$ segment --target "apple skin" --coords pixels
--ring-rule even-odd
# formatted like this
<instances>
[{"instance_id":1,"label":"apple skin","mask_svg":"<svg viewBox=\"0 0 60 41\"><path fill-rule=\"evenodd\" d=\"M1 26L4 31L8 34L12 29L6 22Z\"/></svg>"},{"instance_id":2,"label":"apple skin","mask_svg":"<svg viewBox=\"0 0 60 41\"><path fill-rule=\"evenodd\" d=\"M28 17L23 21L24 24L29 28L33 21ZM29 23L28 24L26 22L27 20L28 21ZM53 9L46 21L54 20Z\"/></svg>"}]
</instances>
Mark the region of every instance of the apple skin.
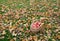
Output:
<instances>
[{"instance_id":1,"label":"apple skin","mask_svg":"<svg viewBox=\"0 0 60 41\"><path fill-rule=\"evenodd\" d=\"M34 23L33 21L30 27L30 31L34 33L39 32L42 24L41 23L40 21L35 21Z\"/></svg>"}]
</instances>

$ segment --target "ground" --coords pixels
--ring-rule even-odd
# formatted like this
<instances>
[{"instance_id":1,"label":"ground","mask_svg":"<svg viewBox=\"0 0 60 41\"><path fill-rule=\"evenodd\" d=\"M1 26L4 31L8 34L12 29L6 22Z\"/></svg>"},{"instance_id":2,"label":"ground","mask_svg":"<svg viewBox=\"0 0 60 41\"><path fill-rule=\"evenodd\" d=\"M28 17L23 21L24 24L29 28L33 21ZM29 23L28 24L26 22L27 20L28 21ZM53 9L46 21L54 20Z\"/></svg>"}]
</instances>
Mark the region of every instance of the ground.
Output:
<instances>
[{"instance_id":1,"label":"ground","mask_svg":"<svg viewBox=\"0 0 60 41\"><path fill-rule=\"evenodd\" d=\"M60 41L60 1L58 0L0 0L0 41ZM30 31L30 27L32 23L32 21L37 20L41 20L41 18L46 18L40 22L43 22L45 24L41 27L45 30L41 30L41 31L37 33L33 33Z\"/></svg>"}]
</instances>

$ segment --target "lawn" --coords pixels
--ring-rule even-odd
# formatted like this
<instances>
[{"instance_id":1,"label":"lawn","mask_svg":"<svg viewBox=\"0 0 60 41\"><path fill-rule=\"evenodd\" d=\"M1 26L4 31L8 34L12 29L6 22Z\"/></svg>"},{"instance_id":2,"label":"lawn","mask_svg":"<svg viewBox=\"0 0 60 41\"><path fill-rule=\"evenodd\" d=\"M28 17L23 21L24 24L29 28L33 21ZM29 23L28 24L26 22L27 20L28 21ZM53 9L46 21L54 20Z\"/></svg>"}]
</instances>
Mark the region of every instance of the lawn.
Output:
<instances>
[{"instance_id":1,"label":"lawn","mask_svg":"<svg viewBox=\"0 0 60 41\"><path fill-rule=\"evenodd\" d=\"M60 41L60 1L58 0L0 0L0 41ZM37 24L40 26L38 28L34 23L37 22L41 24ZM32 26L32 24L35 25L35 26ZM42 24L42 26L39 25ZM34 27L36 26L36 28Z\"/></svg>"}]
</instances>

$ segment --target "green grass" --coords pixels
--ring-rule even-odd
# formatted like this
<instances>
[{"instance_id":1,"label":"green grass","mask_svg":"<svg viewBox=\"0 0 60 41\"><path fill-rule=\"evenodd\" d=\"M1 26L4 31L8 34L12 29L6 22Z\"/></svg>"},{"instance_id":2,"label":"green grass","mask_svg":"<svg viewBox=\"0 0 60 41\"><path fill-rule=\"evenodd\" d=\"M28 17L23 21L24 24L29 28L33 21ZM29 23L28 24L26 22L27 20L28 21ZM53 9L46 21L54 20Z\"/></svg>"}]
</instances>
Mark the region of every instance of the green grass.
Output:
<instances>
[{"instance_id":1,"label":"green grass","mask_svg":"<svg viewBox=\"0 0 60 41\"><path fill-rule=\"evenodd\" d=\"M23 21L22 24L18 24L18 27L25 27L23 28L24 32L23 31L21 36L18 36L19 35L15 36L16 37L16 41L18 41L20 40L19 37L21 38L22 37L22 38L25 38L25 35L26 35L26 37L28 36L29 37L30 36L30 33L29 34L25 34L25 32L27 30L27 28L24 26L24 24L28 23L28 29L30 29L30 24L31 24L32 18L38 19L39 20L41 17L48 17L44 15L43 16L40 16L40 15L34 15L34 14L37 14L39 11L40 13L44 13L45 14L46 12L48 12L48 14L52 14L53 15L54 12L57 12L58 13L59 12L59 6L57 6L57 2L58 0L47 0L46 2L45 0L35 0L32 5L30 5L30 0L0 0L0 14L4 16L4 14L6 14L9 10L12 9L12 13L14 10L20 10L21 8L24 11L23 9L26 9L26 12L24 14L23 13L21 18L17 19L16 18L15 19L13 18L13 19L8 19L8 18L10 18L10 17L12 18L11 16L6 16L7 17L7 19L5 18L1 20L4 21L5 24L8 24L7 21L4 20L12 20L13 23L12 23L12 26L15 25L16 22L18 22L18 20L20 20ZM10 39L13 39L14 38L14 36L12 36L12 33L9 32L9 30L4 31L7 33L5 34L3 39L0 39L0 41L10 41ZM55 35L56 33L53 33L54 30L55 30L55 28L53 28L51 30L52 31L52 35L51 36L53 38L53 34ZM51 23L48 20L44 21L45 24L48 24ZM49 38L48 41L52 41L52 39ZM49 10L53 10L53 12L49 12ZM28 23L28 20L30 20L30 22ZM60 19L60 16L57 17ZM31 19L28 19L28 17L31 18ZM59 39L56 40L59 41ZM15 14L14 12L13 14ZM46 34L46 36L48 35ZM27 15L27 18L26 15ZM54 18L54 17L51 17ZM55 25L54 23L53 24ZM58 8L56 9L56 8ZM2 10L4 10L2 11ZM19 12L19 13L21 13ZM26 14L24 15L24 14ZM23 21L23 20L25 20ZM8 38L10 38L8 39ZM33 1L33 0L32 0ZM49 18L50 18L50 17ZM25 22L24 22L25 21ZM54 21L55 22L55 21ZM34 36L34 35L33 35Z\"/></svg>"}]
</instances>

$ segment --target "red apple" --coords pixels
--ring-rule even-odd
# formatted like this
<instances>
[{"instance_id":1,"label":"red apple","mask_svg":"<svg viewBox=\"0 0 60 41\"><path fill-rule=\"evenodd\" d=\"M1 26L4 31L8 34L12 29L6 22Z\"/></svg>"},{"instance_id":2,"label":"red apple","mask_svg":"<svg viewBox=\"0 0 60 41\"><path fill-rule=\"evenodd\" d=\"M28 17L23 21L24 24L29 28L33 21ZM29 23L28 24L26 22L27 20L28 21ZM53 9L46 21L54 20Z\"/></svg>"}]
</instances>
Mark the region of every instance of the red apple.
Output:
<instances>
[{"instance_id":1,"label":"red apple","mask_svg":"<svg viewBox=\"0 0 60 41\"><path fill-rule=\"evenodd\" d=\"M37 22L33 22L31 25L30 30L33 32L39 32L41 27L41 22L39 21L35 21Z\"/></svg>"}]
</instances>

